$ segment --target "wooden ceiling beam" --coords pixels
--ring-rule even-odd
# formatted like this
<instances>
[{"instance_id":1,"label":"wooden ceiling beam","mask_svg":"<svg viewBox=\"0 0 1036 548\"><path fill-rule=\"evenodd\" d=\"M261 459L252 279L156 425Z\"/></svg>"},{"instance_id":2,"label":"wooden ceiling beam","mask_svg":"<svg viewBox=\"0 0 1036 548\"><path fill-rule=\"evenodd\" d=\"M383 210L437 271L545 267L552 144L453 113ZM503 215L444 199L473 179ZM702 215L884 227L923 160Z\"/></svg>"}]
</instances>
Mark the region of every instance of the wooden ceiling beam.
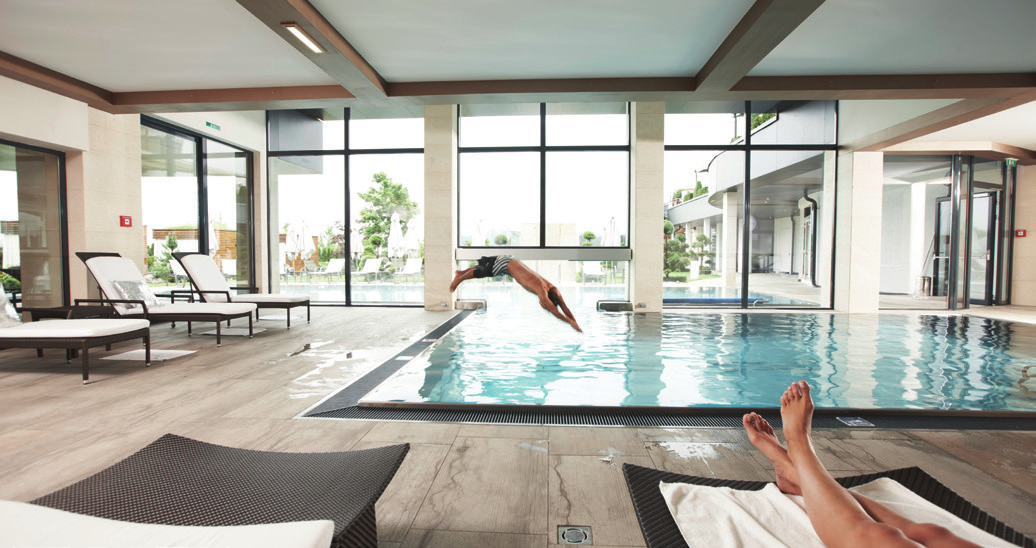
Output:
<instances>
[{"instance_id":1,"label":"wooden ceiling beam","mask_svg":"<svg viewBox=\"0 0 1036 548\"><path fill-rule=\"evenodd\" d=\"M0 75L76 100L81 101L94 108L111 113L114 96L112 92L9 54L0 51Z\"/></svg>"},{"instance_id":2,"label":"wooden ceiling beam","mask_svg":"<svg viewBox=\"0 0 1036 548\"><path fill-rule=\"evenodd\" d=\"M825 0L757 0L746 13L697 74L698 91L729 91L819 7Z\"/></svg>"},{"instance_id":3,"label":"wooden ceiling beam","mask_svg":"<svg viewBox=\"0 0 1036 548\"><path fill-rule=\"evenodd\" d=\"M383 100L386 96L386 82L380 75L319 11L306 0L237 0L243 7L314 64L358 99L370 101ZM314 39L327 52L315 53L301 43L283 27L282 23L295 23Z\"/></svg>"}]
</instances>

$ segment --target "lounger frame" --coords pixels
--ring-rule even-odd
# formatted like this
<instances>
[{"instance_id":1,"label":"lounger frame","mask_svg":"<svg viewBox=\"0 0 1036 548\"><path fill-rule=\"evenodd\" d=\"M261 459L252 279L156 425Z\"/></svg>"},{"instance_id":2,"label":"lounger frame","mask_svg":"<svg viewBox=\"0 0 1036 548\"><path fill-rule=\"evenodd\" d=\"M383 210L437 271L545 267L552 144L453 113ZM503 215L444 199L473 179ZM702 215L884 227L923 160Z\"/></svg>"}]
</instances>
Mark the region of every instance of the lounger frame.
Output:
<instances>
[{"instance_id":1,"label":"lounger frame","mask_svg":"<svg viewBox=\"0 0 1036 548\"><path fill-rule=\"evenodd\" d=\"M715 487L727 487L740 490L760 490L770 482L732 480L683 475L626 463L622 468L633 503L635 512L648 548L671 548L688 547L659 489L659 482L682 483ZM965 521L997 537L1020 546L1034 548L1034 541L983 511L938 481L917 466L875 473L836 478L837 482L847 488L861 485L882 477L891 478L932 503L946 510Z\"/></svg>"},{"instance_id":2,"label":"lounger frame","mask_svg":"<svg viewBox=\"0 0 1036 548\"><path fill-rule=\"evenodd\" d=\"M82 374L83 384L87 384L89 380L89 349L98 346L108 346L114 343L142 338L145 348L145 360L146 366L150 366L150 329L146 327L141 329L111 335L94 337L72 337L66 338L52 337L0 338L0 348L36 348L40 354L41 349L48 348L66 349L66 361L70 364L75 352L81 352Z\"/></svg>"},{"instance_id":3,"label":"lounger frame","mask_svg":"<svg viewBox=\"0 0 1036 548\"><path fill-rule=\"evenodd\" d=\"M227 321L229 327L231 320L248 317L249 338L253 338L254 332L252 315L251 311L240 313L185 312L179 313L149 313L146 303L139 300L114 299L107 295L102 288L98 288L103 296L99 299L75 299L75 304L89 303L110 304L137 304L143 312L127 314L116 311L118 317L132 319L147 319L153 323L165 321L173 322L180 321L186 321L188 325L188 335L192 335L192 322L210 322L216 324L216 338L217 346L221 346L221 321ZM76 254L85 264L90 258L104 256L121 257L119 253L103 252L76 252ZM194 299L189 299L192 303Z\"/></svg>"},{"instance_id":4,"label":"lounger frame","mask_svg":"<svg viewBox=\"0 0 1036 548\"><path fill-rule=\"evenodd\" d=\"M282 302L256 301L249 301L250 304L254 304L258 307L255 312L255 318L259 320L259 309L282 309L286 311L287 321L287 327L291 328L291 309L300 306L306 306L307 310L307 323L311 322L311 307L310 298L303 301ZM199 295L202 302L207 302L205 294L218 294L222 295L226 298L226 302L233 302L232 293L224 290L201 290L192 275L190 270L183 263L181 259L186 256L197 254L202 254L197 252L177 252L173 254L175 259L184 269L187 275L192 288L190 291Z\"/></svg>"}]
</instances>

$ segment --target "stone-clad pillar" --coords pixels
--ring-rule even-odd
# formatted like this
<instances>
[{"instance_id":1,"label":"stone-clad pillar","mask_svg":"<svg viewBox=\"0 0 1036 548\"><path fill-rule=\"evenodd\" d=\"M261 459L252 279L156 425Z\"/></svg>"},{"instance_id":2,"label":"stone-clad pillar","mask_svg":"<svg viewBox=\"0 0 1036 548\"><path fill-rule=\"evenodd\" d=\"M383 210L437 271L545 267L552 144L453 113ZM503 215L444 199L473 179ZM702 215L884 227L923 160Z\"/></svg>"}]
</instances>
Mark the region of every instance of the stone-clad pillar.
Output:
<instances>
[{"instance_id":1,"label":"stone-clad pillar","mask_svg":"<svg viewBox=\"0 0 1036 548\"><path fill-rule=\"evenodd\" d=\"M631 269L630 300L636 312L661 312L662 308L664 194L664 124L665 102L640 102L631 104L631 112L633 133L631 159L631 240L633 253Z\"/></svg>"},{"instance_id":2,"label":"stone-clad pillar","mask_svg":"<svg viewBox=\"0 0 1036 548\"><path fill-rule=\"evenodd\" d=\"M448 291L455 272L454 252L457 238L457 107L453 105L425 106L424 150L425 174L424 180L425 188L424 222L425 246L424 266L425 272L425 310L450 310L453 306L455 296Z\"/></svg>"}]
</instances>

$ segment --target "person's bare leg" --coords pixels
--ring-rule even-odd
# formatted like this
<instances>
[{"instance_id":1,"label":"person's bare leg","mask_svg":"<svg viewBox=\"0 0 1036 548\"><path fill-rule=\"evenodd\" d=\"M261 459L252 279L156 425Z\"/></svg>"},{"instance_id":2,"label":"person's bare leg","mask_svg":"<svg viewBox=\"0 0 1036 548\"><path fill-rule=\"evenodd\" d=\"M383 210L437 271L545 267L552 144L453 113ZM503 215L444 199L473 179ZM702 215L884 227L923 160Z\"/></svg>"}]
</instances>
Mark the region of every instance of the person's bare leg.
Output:
<instances>
[{"instance_id":1,"label":"person's bare leg","mask_svg":"<svg viewBox=\"0 0 1036 548\"><path fill-rule=\"evenodd\" d=\"M916 547L921 545L905 537L904 533L893 526L875 521L850 493L836 482L823 466L816 454L811 441L811 423L813 407L808 384L803 380L791 385L781 398L781 412L788 449L788 455L796 470L808 517L818 536L829 547L854 547L859 546Z\"/></svg>"},{"instance_id":2,"label":"person's bare leg","mask_svg":"<svg viewBox=\"0 0 1036 548\"><path fill-rule=\"evenodd\" d=\"M450 286L450 293L454 292L461 282L470 279L474 278L474 273L475 267L473 267L463 270L459 270L455 271L455 276Z\"/></svg>"},{"instance_id":3,"label":"person's bare leg","mask_svg":"<svg viewBox=\"0 0 1036 548\"><path fill-rule=\"evenodd\" d=\"M801 495L801 490L798 484L798 474L785 448L781 445L769 423L756 413L750 413L743 416L743 424L750 442L766 456L774 466L778 488L786 494Z\"/></svg>"},{"instance_id":4,"label":"person's bare leg","mask_svg":"<svg viewBox=\"0 0 1036 548\"><path fill-rule=\"evenodd\" d=\"M957 536L947 529L936 524L915 522L903 516L879 502L858 493L848 491L871 517L879 522L887 524L900 530L906 537L923 545L928 548L982 548L976 544Z\"/></svg>"}]
</instances>

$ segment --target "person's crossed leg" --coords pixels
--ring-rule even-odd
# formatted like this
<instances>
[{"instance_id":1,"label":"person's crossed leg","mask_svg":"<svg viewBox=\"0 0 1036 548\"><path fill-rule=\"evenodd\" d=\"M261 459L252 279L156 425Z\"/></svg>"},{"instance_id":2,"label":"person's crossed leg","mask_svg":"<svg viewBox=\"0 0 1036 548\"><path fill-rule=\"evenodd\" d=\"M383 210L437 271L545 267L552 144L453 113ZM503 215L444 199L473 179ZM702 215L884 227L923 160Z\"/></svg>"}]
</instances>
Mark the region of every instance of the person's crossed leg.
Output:
<instances>
[{"instance_id":1,"label":"person's crossed leg","mask_svg":"<svg viewBox=\"0 0 1036 548\"><path fill-rule=\"evenodd\" d=\"M943 527L934 524L913 522L878 502L848 490L839 485L823 466L816 454L811 437L811 424L813 408L809 385L803 380L791 385L781 397L781 413L788 450L781 445L769 423L755 412L743 416L743 425L751 443L763 453L774 465L778 488L785 493L803 496L808 517L820 539L829 547L882 546L970 548L979 546L955 535Z\"/></svg>"}]
</instances>

